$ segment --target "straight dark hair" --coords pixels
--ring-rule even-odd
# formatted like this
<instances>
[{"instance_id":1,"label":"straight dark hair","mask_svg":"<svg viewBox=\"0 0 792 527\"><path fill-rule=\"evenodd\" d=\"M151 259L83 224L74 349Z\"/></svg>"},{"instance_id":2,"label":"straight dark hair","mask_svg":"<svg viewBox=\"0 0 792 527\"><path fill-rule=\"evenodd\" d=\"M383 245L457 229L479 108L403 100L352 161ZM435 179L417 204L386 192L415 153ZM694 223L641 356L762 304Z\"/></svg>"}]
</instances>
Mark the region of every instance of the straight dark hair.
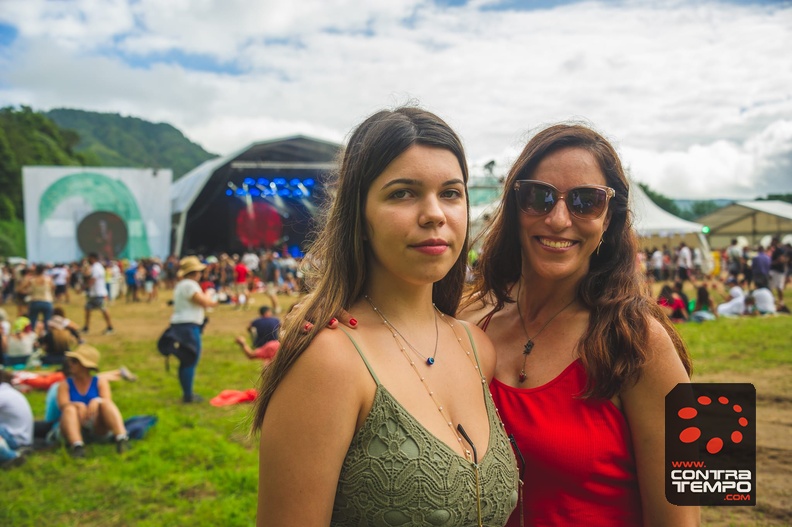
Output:
<instances>
[{"instance_id":1,"label":"straight dark hair","mask_svg":"<svg viewBox=\"0 0 792 527\"><path fill-rule=\"evenodd\" d=\"M395 159L413 145L421 145L450 151L457 158L466 184L468 175L464 149L458 136L441 118L423 109L412 107L377 112L365 120L355 129L340 156L339 168L331 185L333 197L324 215L316 223L323 226L316 236L304 260L306 280L313 290L286 319L283 325L281 346L275 359L262 373L252 423L253 434L260 429L269 402L277 386L314 337L340 309L347 309L362 296L367 277L364 211L367 194L372 183ZM468 239L467 234L459 257L447 275L433 285L433 301L439 310L453 316L458 308L465 280ZM303 331L304 320L311 320L315 325L309 333Z\"/></svg>"},{"instance_id":2,"label":"straight dark hair","mask_svg":"<svg viewBox=\"0 0 792 527\"><path fill-rule=\"evenodd\" d=\"M610 221L599 250L591 255L588 272L579 284L577 294L580 301L590 312L588 327L579 344L579 355L587 373L587 386L584 396L609 398L618 393L624 386L637 381L649 352L647 344L651 318L658 320L671 338L687 372L691 372L691 361L686 347L676 329L654 299L647 294L644 281L635 264L639 243L632 224L632 213L629 207L629 184L616 150L601 134L582 124L557 124L540 131L530 139L509 172L500 206L487 230L482 234L485 238L473 288L465 303L467 307L478 302L493 302L495 312L514 300L510 295L511 287L521 278L522 262L519 216L520 212L513 187L516 180L530 179L540 162L549 155L565 148L583 149L593 156L606 180L606 185L614 189L617 194L610 200L607 213Z\"/></svg>"}]
</instances>

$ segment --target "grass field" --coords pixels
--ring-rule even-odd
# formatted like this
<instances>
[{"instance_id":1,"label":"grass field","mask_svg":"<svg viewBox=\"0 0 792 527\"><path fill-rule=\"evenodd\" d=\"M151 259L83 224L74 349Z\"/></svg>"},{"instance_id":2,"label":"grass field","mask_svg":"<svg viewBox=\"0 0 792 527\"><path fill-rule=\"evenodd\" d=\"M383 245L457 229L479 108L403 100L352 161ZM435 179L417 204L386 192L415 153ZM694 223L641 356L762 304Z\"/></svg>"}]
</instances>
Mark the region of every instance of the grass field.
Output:
<instances>
[{"instance_id":1,"label":"grass field","mask_svg":"<svg viewBox=\"0 0 792 527\"><path fill-rule=\"evenodd\" d=\"M181 405L174 361L168 374L154 342L168 322L171 310L164 301L170 296L165 291L157 302L130 304L117 302L111 309L117 334L100 337L104 322L95 313L88 340L102 352L102 370L125 365L141 377L137 382L113 382L114 398L125 417L153 413L160 420L143 441L134 441L130 452L118 457L112 445L89 445L87 459L74 461L62 447L32 454L24 467L0 473L0 526L238 526L249 526L255 523L257 477L257 448L247 437L249 405L215 408L208 404ZM789 348L792 317L781 316L773 318L726 320L680 326L695 360L696 380L739 381L754 382L768 405L788 405L792 398L792 355ZM224 305L211 312L196 382L196 392L209 399L224 389L247 389L255 386L260 364L246 359L232 339L242 332L265 298L257 296L249 311L240 311ZM767 485L780 486L770 502L762 499L771 489L762 489L761 468L758 492L760 505L755 508L711 508L704 511L704 525L788 525L792 520L788 470L792 464L788 435L792 421L786 413L770 420L782 425L769 441L787 442L781 463L770 455L766 462L782 472ZM37 418L43 418L44 392L30 392L29 399ZM83 320L79 297L66 307L68 315L80 324ZM759 418L760 447L763 422ZM284 304L294 299L282 297Z\"/></svg>"}]
</instances>

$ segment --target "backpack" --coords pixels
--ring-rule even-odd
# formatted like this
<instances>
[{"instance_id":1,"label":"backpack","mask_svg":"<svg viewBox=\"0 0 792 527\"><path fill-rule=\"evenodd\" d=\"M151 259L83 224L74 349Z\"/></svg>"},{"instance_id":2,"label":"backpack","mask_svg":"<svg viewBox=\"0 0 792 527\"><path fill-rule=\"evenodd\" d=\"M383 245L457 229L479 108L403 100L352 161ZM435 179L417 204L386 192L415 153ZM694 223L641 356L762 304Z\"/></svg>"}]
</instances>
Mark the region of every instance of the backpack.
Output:
<instances>
[{"instance_id":1,"label":"backpack","mask_svg":"<svg viewBox=\"0 0 792 527\"><path fill-rule=\"evenodd\" d=\"M190 335L176 326L170 325L163 333L158 340L157 345L158 352L165 357L165 369L169 372L169 357L172 355L176 357L183 366L193 366L197 361L197 351L193 344L190 343Z\"/></svg>"}]
</instances>

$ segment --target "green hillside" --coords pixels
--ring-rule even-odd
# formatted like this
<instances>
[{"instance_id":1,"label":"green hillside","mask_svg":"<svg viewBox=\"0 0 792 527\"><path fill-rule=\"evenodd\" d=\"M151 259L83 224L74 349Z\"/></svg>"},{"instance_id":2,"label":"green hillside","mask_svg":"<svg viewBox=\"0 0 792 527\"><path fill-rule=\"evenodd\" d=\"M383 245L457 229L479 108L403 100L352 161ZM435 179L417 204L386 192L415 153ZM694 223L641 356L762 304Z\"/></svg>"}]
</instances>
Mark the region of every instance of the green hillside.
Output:
<instances>
[{"instance_id":1,"label":"green hillside","mask_svg":"<svg viewBox=\"0 0 792 527\"><path fill-rule=\"evenodd\" d=\"M107 166L172 168L175 179L214 156L190 141L179 131L168 124L148 122L137 118L77 110L60 109L43 113L26 106L0 108L0 256L25 256L25 249L22 174L22 166Z\"/></svg>"},{"instance_id":2,"label":"green hillside","mask_svg":"<svg viewBox=\"0 0 792 527\"><path fill-rule=\"evenodd\" d=\"M21 168L26 165L77 165L88 164L95 161L91 156L75 152L74 147L79 138L72 132L62 130L48 118L26 106L17 109L9 107L0 109L0 189L0 221L22 217L22 191Z\"/></svg>"},{"instance_id":3,"label":"green hillside","mask_svg":"<svg viewBox=\"0 0 792 527\"><path fill-rule=\"evenodd\" d=\"M79 137L79 141L75 146L76 151L97 158L103 166L171 168L175 180L205 161L215 156L189 140L177 129L167 123L154 123L133 117L125 117L118 114L93 112L70 109L54 109L44 114L62 128L75 131Z\"/></svg>"}]
</instances>

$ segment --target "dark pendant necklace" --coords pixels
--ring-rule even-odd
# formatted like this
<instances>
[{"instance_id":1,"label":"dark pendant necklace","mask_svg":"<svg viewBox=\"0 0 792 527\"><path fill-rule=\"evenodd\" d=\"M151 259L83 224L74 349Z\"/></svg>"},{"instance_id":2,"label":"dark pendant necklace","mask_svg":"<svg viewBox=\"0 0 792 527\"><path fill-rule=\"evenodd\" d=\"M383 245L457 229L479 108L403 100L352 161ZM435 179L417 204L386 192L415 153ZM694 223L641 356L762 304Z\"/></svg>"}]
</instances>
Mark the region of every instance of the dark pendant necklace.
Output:
<instances>
[{"instance_id":1,"label":"dark pendant necklace","mask_svg":"<svg viewBox=\"0 0 792 527\"><path fill-rule=\"evenodd\" d=\"M533 349L535 344L534 339L538 337L552 321L571 305L575 300L574 298L547 321L537 333L532 338L528 335L525 323L525 320L522 314L520 306L520 288L518 287L517 309L520 317L522 327L527 340L523 347L524 360L519 375L519 382L521 383L525 381L527 377L525 372L525 368L527 357Z\"/></svg>"}]
</instances>

